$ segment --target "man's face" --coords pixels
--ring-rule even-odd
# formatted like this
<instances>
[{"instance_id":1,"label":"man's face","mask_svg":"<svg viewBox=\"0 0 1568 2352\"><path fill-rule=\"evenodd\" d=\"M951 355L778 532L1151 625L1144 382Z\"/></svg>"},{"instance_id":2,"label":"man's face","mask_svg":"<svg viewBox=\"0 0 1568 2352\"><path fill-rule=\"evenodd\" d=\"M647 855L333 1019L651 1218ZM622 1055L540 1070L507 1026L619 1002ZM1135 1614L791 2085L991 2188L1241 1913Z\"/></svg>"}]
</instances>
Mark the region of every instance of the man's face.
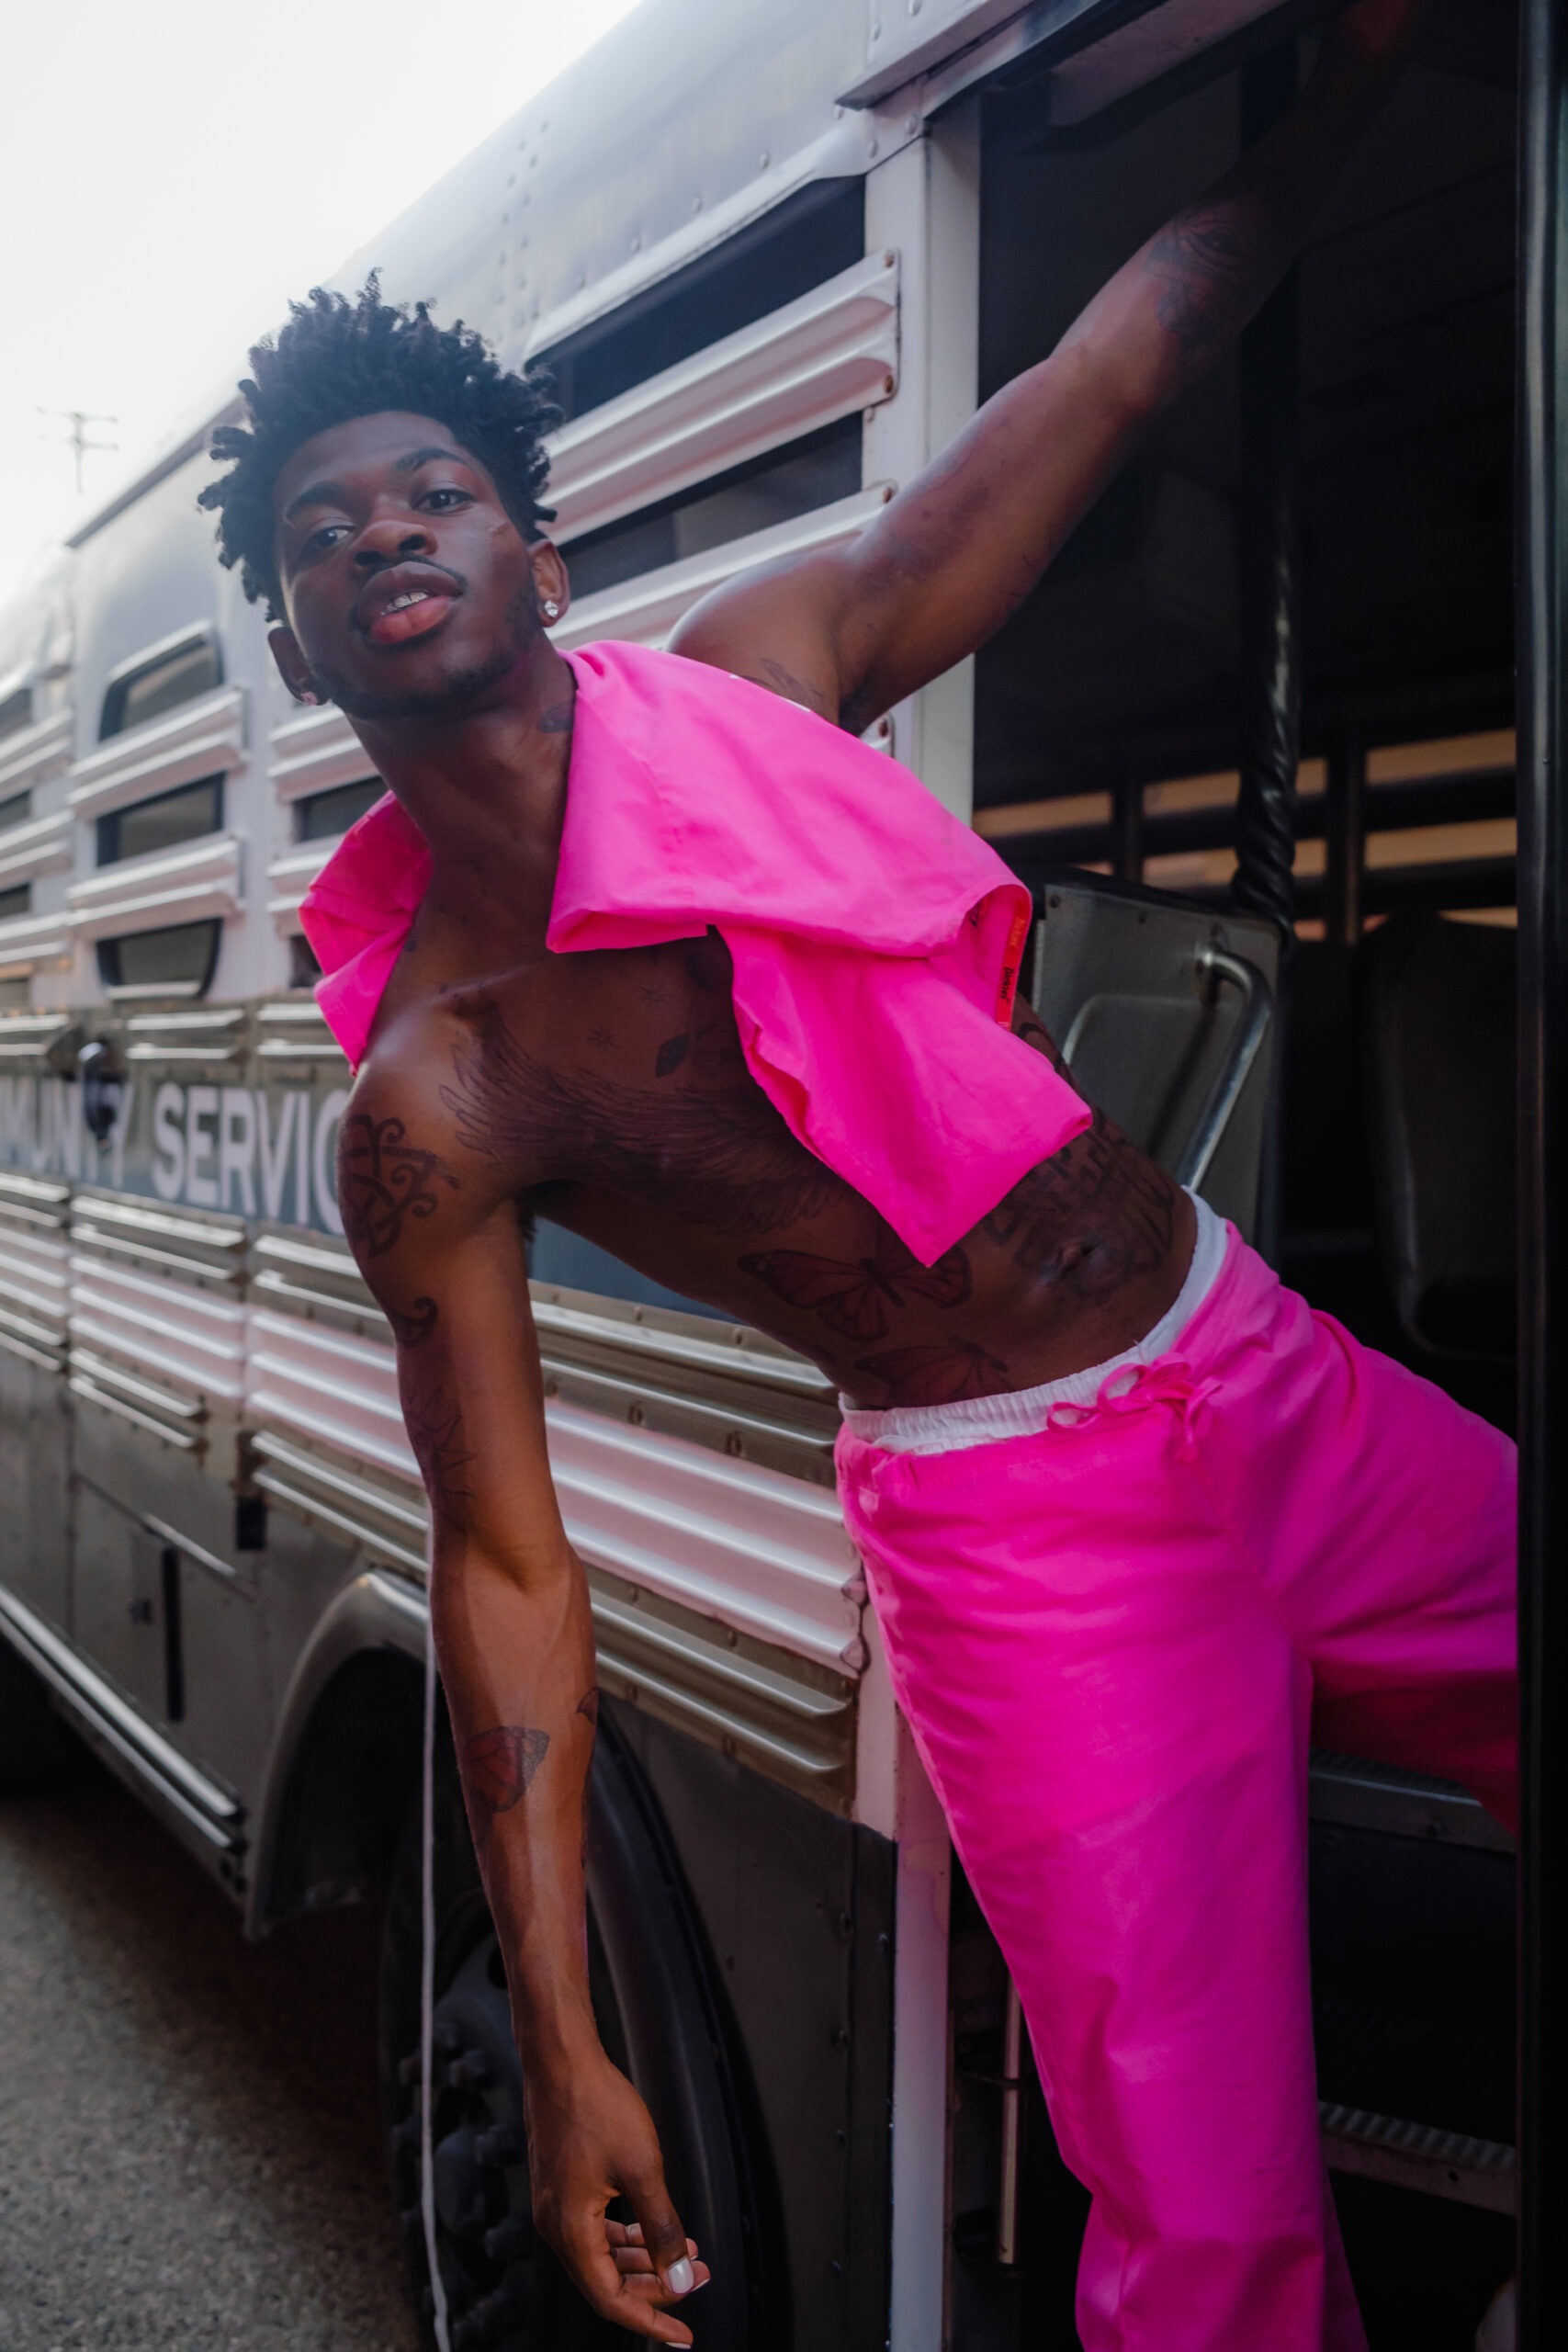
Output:
<instances>
[{"instance_id":1,"label":"man's face","mask_svg":"<svg viewBox=\"0 0 1568 2352\"><path fill-rule=\"evenodd\" d=\"M389 411L333 426L300 447L282 469L275 492L277 561L288 627L272 633L277 663L293 690L333 701L352 717L372 719L462 715L491 697L541 633L534 573L536 555L552 570L546 592L564 596L556 552L541 540L532 551L483 467L431 418Z\"/></svg>"}]
</instances>

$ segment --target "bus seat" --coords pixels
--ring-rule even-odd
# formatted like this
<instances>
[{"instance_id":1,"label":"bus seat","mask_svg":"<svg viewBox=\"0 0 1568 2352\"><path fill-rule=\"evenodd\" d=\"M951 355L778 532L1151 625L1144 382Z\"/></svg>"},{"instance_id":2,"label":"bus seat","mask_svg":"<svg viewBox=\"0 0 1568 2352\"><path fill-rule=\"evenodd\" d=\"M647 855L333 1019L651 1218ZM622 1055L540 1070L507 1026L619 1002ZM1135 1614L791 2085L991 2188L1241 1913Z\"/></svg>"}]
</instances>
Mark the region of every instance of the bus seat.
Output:
<instances>
[{"instance_id":1,"label":"bus seat","mask_svg":"<svg viewBox=\"0 0 1568 2352\"><path fill-rule=\"evenodd\" d=\"M1511 1363L1515 1345L1516 942L1512 930L1456 922L1430 912L1395 915L1365 942L1365 1039L1368 1117L1372 1148L1379 1261L1407 1338L1417 1350L1454 1363Z\"/></svg>"},{"instance_id":2,"label":"bus seat","mask_svg":"<svg viewBox=\"0 0 1568 2352\"><path fill-rule=\"evenodd\" d=\"M1031 998L1085 1096L1172 1173L1191 1181L1204 1198L1251 1239L1255 1228L1273 1038L1271 1012L1280 946L1272 925L1244 914L1214 911L1175 896L1064 868L1044 877ZM1228 1072L1241 1069L1246 1075L1225 1105L1214 1145L1200 1173L1192 1165L1199 1133L1216 1117ZM1206 960L1219 951L1226 969L1218 978ZM1260 1038L1253 1025L1254 1012L1264 1023Z\"/></svg>"}]
</instances>

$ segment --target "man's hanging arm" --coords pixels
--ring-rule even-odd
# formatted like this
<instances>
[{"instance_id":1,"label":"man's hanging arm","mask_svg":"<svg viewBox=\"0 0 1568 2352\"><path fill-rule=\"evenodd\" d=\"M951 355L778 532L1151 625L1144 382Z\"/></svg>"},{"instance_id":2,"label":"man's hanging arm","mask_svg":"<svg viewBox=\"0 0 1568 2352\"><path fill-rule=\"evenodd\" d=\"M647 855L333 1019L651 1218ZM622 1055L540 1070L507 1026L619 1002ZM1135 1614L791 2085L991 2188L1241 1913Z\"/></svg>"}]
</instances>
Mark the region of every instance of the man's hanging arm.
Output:
<instances>
[{"instance_id":1,"label":"man's hanging arm","mask_svg":"<svg viewBox=\"0 0 1568 2352\"><path fill-rule=\"evenodd\" d=\"M362 1272L393 1328L404 1421L427 1488L434 1534L430 1597L434 1634L475 1849L502 1954L525 2081L534 2218L596 2311L632 2334L677 2346L691 2343L690 2330L664 2306L706 2277L668 2198L654 2128L640 2098L602 2050L589 1995L584 1871L585 1813L597 1718L593 1637L586 1577L564 1532L550 1475L522 1228L507 1171L459 1134L436 1072L369 1072L357 1085L340 1129L339 1194L346 1232ZM606 2222L605 2207L619 2193L631 2199L637 2228Z\"/></svg>"},{"instance_id":2,"label":"man's hanging arm","mask_svg":"<svg viewBox=\"0 0 1568 2352\"><path fill-rule=\"evenodd\" d=\"M1424 0L1359 0L1327 28L1315 68L1296 106L1221 182L1168 222L1107 282L1045 360L1003 387L935 461L849 547L745 575L708 597L680 625L672 650L737 670L859 732L874 716L987 642L1031 592L1069 534L1157 414L1203 375L1255 314L1290 265L1342 162L1393 89Z\"/></svg>"}]
</instances>

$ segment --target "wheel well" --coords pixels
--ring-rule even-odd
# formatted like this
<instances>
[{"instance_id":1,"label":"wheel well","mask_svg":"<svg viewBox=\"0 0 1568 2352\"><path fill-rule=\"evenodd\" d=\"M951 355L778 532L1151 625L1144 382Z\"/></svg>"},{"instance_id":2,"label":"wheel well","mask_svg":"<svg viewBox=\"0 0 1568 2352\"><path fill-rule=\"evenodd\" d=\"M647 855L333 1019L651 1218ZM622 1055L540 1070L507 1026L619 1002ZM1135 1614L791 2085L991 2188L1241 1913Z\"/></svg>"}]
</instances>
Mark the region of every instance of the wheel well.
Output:
<instances>
[{"instance_id":1,"label":"wheel well","mask_svg":"<svg viewBox=\"0 0 1568 2352\"><path fill-rule=\"evenodd\" d=\"M297 1915L352 1904L389 1883L401 1833L418 1789L423 1716L423 1679L413 1661L389 1646L354 1655L336 1669L316 1701L288 1769L266 1882L261 1892L256 1926L267 1928Z\"/></svg>"}]
</instances>

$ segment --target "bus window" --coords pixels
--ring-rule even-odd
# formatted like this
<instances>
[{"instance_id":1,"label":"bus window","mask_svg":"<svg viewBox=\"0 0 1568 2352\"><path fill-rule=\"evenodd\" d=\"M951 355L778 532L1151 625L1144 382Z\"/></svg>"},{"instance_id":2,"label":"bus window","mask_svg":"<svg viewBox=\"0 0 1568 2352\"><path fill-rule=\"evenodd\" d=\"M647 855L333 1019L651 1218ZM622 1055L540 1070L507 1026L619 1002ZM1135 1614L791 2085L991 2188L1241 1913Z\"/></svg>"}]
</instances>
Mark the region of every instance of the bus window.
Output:
<instances>
[{"instance_id":1,"label":"bus window","mask_svg":"<svg viewBox=\"0 0 1568 2352\"><path fill-rule=\"evenodd\" d=\"M373 777L306 796L295 803L296 839L301 842L334 839L342 835L383 796L386 788L378 778Z\"/></svg>"},{"instance_id":2,"label":"bus window","mask_svg":"<svg viewBox=\"0 0 1568 2352\"><path fill-rule=\"evenodd\" d=\"M31 912L31 883L23 884L0 890L0 922L23 916Z\"/></svg>"},{"instance_id":3,"label":"bus window","mask_svg":"<svg viewBox=\"0 0 1568 2352\"><path fill-rule=\"evenodd\" d=\"M221 931L220 922L213 920L124 935L98 942L97 955L100 978L110 998L124 999L160 995L197 997L206 994L215 967Z\"/></svg>"},{"instance_id":4,"label":"bus window","mask_svg":"<svg viewBox=\"0 0 1568 2352\"><path fill-rule=\"evenodd\" d=\"M582 597L852 495L862 488L862 426L859 413L627 517L563 544L574 594Z\"/></svg>"},{"instance_id":5,"label":"bus window","mask_svg":"<svg viewBox=\"0 0 1568 2352\"><path fill-rule=\"evenodd\" d=\"M864 253L863 185L858 179L813 183L773 209L750 228L565 340L533 355L553 379L555 396L568 422L761 319L859 261Z\"/></svg>"},{"instance_id":6,"label":"bus window","mask_svg":"<svg viewBox=\"0 0 1568 2352\"><path fill-rule=\"evenodd\" d=\"M222 830L224 777L219 774L101 816L96 821L96 863L100 867L156 852Z\"/></svg>"},{"instance_id":7,"label":"bus window","mask_svg":"<svg viewBox=\"0 0 1568 2352\"><path fill-rule=\"evenodd\" d=\"M23 791L0 802L0 832L6 831L28 820L31 815L31 791Z\"/></svg>"},{"instance_id":8,"label":"bus window","mask_svg":"<svg viewBox=\"0 0 1568 2352\"><path fill-rule=\"evenodd\" d=\"M0 699L0 741L28 728L32 723L32 691L30 686L23 684Z\"/></svg>"},{"instance_id":9,"label":"bus window","mask_svg":"<svg viewBox=\"0 0 1568 2352\"><path fill-rule=\"evenodd\" d=\"M141 725L189 700L210 692L222 684L222 666L217 643L207 631L193 631L138 660L110 679L103 702L99 730L99 740L106 740Z\"/></svg>"}]
</instances>

